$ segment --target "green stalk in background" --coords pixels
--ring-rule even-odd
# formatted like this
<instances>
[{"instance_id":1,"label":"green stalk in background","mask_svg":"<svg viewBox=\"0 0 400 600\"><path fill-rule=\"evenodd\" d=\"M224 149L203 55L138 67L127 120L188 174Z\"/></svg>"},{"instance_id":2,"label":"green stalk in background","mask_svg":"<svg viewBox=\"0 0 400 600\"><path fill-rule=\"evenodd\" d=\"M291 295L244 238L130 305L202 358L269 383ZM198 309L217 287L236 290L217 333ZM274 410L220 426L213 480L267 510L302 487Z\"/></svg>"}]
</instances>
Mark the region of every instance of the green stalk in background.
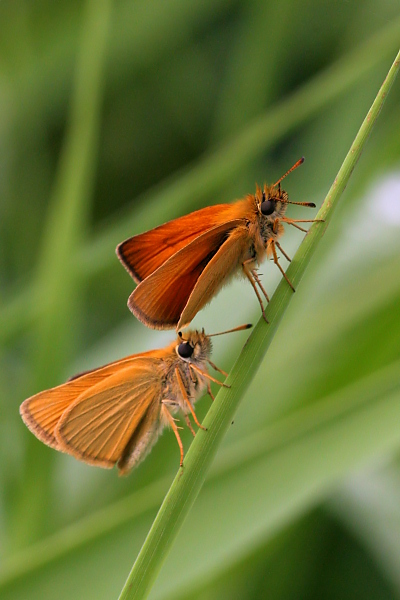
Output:
<instances>
[{"instance_id":1,"label":"green stalk in background","mask_svg":"<svg viewBox=\"0 0 400 600\"><path fill-rule=\"evenodd\" d=\"M112 5L109 0L86 0L83 18L82 37L78 55L68 128L62 148L42 241L42 246L38 264L37 280L42 291L41 300L38 304L39 317L33 330L34 344L32 348L32 389L40 389L47 383L57 381L61 374L62 366L67 362L75 343L73 330L70 324L77 319L77 291L81 283L76 276L70 257L82 245L89 215L94 181L94 173L98 147L104 79L104 63L106 54L108 30ZM49 462L53 457L45 458L47 469L38 461L38 456L45 457L43 449L36 444L32 436L27 436L27 457L19 501L14 503L14 517L9 528L12 533L10 537L17 548L39 537L46 518L45 506L51 496L49 492L51 472Z\"/></svg>"},{"instance_id":2,"label":"green stalk in background","mask_svg":"<svg viewBox=\"0 0 400 600\"><path fill-rule=\"evenodd\" d=\"M266 324L262 317L254 329L227 379L230 388L221 388L203 423L208 431L199 430L185 458L184 465L179 471L162 505L131 571L120 596L120 600L126 600L146 598L166 556L188 512L197 497L213 459L243 395L256 372L273 338L293 294L286 281L282 280L268 306L266 313L270 323ZM332 185L317 217L325 222L314 223L305 237L287 271L289 279L297 287L321 237L324 233L340 197L345 188L395 78L400 65L400 52L399 52Z\"/></svg>"}]
</instances>

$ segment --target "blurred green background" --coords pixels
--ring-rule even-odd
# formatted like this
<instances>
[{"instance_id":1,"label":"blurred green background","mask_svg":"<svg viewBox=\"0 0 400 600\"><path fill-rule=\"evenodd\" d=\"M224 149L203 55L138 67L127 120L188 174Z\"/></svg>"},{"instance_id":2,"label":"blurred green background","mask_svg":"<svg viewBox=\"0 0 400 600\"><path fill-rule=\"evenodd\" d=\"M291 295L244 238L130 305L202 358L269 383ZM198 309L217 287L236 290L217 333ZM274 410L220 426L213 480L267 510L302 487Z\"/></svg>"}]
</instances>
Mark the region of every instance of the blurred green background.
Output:
<instances>
[{"instance_id":1,"label":"blurred green background","mask_svg":"<svg viewBox=\"0 0 400 600\"><path fill-rule=\"evenodd\" d=\"M292 200L315 202L319 207L399 48L400 12L398 1L347 1L178 0L26 2L2 0L0 4L0 594L3 599L116 598L178 466L179 454L174 435L166 432L145 462L127 478L79 463L40 444L22 424L17 409L23 399L74 374L131 353L165 345L175 334L148 330L129 313L125 303L134 286L113 252L122 239L203 206L230 201L254 190L255 182L275 181L303 154L307 162L284 182ZM397 80L333 220L257 376L250 387L204 487L169 556L149 597L156 599L400 599L400 84ZM259 306L250 285L240 280L229 285L192 323L211 332L259 319ZM246 333L215 339L213 359L221 368L229 369L246 338ZM265 286L272 292L281 275L269 262L261 268ZM290 255L298 247L303 235L292 227L281 244ZM289 217L312 218L314 212L290 206ZM198 418L203 419L210 399L198 403ZM187 449L192 435L184 430L182 439Z\"/></svg>"}]
</instances>

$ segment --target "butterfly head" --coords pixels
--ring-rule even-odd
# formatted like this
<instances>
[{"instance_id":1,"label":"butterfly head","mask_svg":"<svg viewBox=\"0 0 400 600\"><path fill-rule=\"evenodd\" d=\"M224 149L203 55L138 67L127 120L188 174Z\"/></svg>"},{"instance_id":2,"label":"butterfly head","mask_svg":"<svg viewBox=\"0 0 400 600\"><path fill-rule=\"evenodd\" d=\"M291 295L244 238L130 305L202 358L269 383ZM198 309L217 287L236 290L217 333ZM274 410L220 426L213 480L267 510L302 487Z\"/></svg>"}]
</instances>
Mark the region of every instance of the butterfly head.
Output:
<instances>
[{"instance_id":1,"label":"butterfly head","mask_svg":"<svg viewBox=\"0 0 400 600\"><path fill-rule=\"evenodd\" d=\"M185 333L179 332L178 335L177 344L175 348L176 352L180 359L186 362L204 362L210 357L212 350L212 343L209 336L206 335L203 328L203 330L189 330Z\"/></svg>"},{"instance_id":2,"label":"butterfly head","mask_svg":"<svg viewBox=\"0 0 400 600\"><path fill-rule=\"evenodd\" d=\"M257 186L255 197L257 208L260 216L273 223L278 218L283 217L286 211L288 202L288 193L279 187L275 187L272 185L264 185L263 189Z\"/></svg>"},{"instance_id":3,"label":"butterfly head","mask_svg":"<svg viewBox=\"0 0 400 600\"><path fill-rule=\"evenodd\" d=\"M287 193L281 187L281 181L294 170L304 163L304 157L302 157L276 182L272 185L265 185L263 190L257 186L255 197L258 211L260 215L271 222L284 216L288 204L295 204L315 208L315 204L310 202L296 202L290 201Z\"/></svg>"}]
</instances>

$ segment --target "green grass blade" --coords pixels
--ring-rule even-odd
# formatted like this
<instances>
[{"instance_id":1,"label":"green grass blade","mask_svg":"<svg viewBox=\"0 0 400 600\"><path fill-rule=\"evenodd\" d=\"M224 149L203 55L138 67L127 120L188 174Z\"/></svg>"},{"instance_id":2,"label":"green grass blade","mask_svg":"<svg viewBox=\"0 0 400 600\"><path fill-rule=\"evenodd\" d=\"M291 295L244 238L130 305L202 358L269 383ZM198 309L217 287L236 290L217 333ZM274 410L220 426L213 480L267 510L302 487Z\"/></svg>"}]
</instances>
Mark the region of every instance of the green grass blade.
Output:
<instances>
[{"instance_id":1,"label":"green grass blade","mask_svg":"<svg viewBox=\"0 0 400 600\"><path fill-rule=\"evenodd\" d=\"M197 497L207 472L240 401L268 348L293 294L286 282L282 279L267 309L269 326L261 319L250 336L227 380L230 388L222 388L204 420L207 431L198 432L187 454L183 468L178 473L164 501L121 593L120 600L139 599L146 597L176 536L183 521ZM314 223L299 248L287 272L289 279L297 286L330 220L341 195L347 184L399 69L400 63L400 51L359 131L316 218L324 219L325 223Z\"/></svg>"},{"instance_id":2,"label":"green grass blade","mask_svg":"<svg viewBox=\"0 0 400 600\"><path fill-rule=\"evenodd\" d=\"M69 126L62 150L48 215L36 277L41 294L39 305L39 318L36 322L33 334L35 341L32 360L33 368L29 392L57 383L64 365L69 359L74 342L71 324L77 317L77 276L71 262L71 255L84 241L91 202L100 124L104 58L111 5L109 0L96 1L88 0L83 21L83 33L73 92ZM27 434L25 475L20 501L15 503L15 516L10 537L16 547L37 536L46 518L46 503L50 501L50 485L51 471L38 461L38 456L44 456L42 448L31 435Z\"/></svg>"}]
</instances>

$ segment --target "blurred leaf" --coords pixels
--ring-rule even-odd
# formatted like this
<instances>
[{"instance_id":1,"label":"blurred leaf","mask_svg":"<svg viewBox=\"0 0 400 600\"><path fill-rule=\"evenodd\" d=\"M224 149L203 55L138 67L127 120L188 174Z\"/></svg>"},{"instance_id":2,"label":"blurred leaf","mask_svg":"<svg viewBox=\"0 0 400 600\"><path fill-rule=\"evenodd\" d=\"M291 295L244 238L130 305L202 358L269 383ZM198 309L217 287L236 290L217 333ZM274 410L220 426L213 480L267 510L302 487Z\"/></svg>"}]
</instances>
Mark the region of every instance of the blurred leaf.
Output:
<instances>
[{"instance_id":1,"label":"blurred leaf","mask_svg":"<svg viewBox=\"0 0 400 600\"><path fill-rule=\"evenodd\" d=\"M89 0L87 4L79 64L78 65L69 128L62 151L50 209L47 217L41 255L38 265L36 279L40 291L39 318L33 331L32 370L33 389L54 385L59 379L63 365L71 357L76 331L69 325L78 318L77 304L79 296L79 283L72 267L71 256L84 238L88 218L99 133L103 75L102 70L111 3L105 0L101 4ZM27 461L21 493L20 502L15 502L10 535L12 541L17 547L36 538L43 525L50 499L50 457L44 448L37 445L31 435L27 434ZM43 470L43 463L46 459L47 468Z\"/></svg>"}]
</instances>

